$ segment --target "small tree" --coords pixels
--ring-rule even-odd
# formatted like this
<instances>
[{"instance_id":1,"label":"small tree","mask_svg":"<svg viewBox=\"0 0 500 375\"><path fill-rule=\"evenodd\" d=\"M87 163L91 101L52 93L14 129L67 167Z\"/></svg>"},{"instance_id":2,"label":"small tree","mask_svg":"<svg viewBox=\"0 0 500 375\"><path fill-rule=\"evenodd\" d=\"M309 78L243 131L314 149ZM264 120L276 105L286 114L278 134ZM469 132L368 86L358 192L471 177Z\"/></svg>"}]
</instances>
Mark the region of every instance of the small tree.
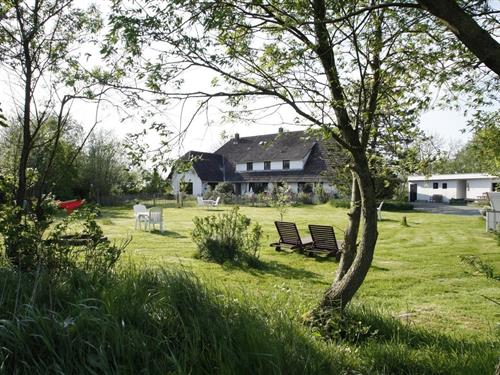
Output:
<instances>
[{"instance_id":1,"label":"small tree","mask_svg":"<svg viewBox=\"0 0 500 375\"><path fill-rule=\"evenodd\" d=\"M281 185L276 187L273 191L270 201L270 205L277 210L280 216L280 221L283 221L284 216L288 210L291 205L292 201L290 187L285 182Z\"/></svg>"}]
</instances>

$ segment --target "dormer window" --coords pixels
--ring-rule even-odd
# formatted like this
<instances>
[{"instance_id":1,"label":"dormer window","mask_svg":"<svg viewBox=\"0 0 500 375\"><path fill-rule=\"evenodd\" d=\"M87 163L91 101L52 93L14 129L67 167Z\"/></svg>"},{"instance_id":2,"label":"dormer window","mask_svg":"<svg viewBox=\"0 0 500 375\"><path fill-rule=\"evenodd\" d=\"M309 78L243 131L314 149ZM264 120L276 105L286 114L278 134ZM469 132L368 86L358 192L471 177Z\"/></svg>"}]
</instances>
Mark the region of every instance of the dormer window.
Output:
<instances>
[{"instance_id":1,"label":"dormer window","mask_svg":"<svg viewBox=\"0 0 500 375\"><path fill-rule=\"evenodd\" d=\"M271 161L264 161L264 170L270 170L271 168Z\"/></svg>"},{"instance_id":2,"label":"dormer window","mask_svg":"<svg viewBox=\"0 0 500 375\"><path fill-rule=\"evenodd\" d=\"M248 171L252 171L253 169L253 162L247 162L246 165L246 170Z\"/></svg>"},{"instance_id":3,"label":"dormer window","mask_svg":"<svg viewBox=\"0 0 500 375\"><path fill-rule=\"evenodd\" d=\"M283 160L283 168L281 169L286 170L290 169L290 160Z\"/></svg>"}]
</instances>

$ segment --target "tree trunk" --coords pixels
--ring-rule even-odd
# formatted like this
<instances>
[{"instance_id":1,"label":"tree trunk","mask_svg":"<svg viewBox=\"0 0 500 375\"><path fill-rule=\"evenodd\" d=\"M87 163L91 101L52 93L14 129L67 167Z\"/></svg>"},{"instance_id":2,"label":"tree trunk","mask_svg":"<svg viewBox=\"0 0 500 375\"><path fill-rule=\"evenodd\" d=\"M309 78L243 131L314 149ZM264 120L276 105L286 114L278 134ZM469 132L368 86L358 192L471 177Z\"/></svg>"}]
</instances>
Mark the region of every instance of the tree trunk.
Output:
<instances>
[{"instance_id":1,"label":"tree trunk","mask_svg":"<svg viewBox=\"0 0 500 375\"><path fill-rule=\"evenodd\" d=\"M332 310L343 310L352 298L362 284L368 272L372 262L376 243L378 235L377 228L377 213L375 191L366 156L364 154L352 154L356 161L356 168L357 180L360 191L362 206L361 214L362 218L362 237L360 246L352 264L340 281L335 281L325 293L316 311L316 314Z\"/></svg>"},{"instance_id":2,"label":"tree trunk","mask_svg":"<svg viewBox=\"0 0 500 375\"><path fill-rule=\"evenodd\" d=\"M18 184L16 194L16 201L17 205L22 206L23 202L26 198L27 184L27 178L26 174L31 144L30 118L31 102L31 66L27 66L26 83L25 90L23 122L23 139L19 164L18 171Z\"/></svg>"},{"instance_id":3,"label":"tree trunk","mask_svg":"<svg viewBox=\"0 0 500 375\"><path fill-rule=\"evenodd\" d=\"M500 44L468 14L459 6L455 0L416 0L422 7L445 23L446 25L467 48L482 62L495 73L500 76Z\"/></svg>"},{"instance_id":4,"label":"tree trunk","mask_svg":"<svg viewBox=\"0 0 500 375\"><path fill-rule=\"evenodd\" d=\"M356 175L352 172L352 182L351 205L349 215L349 224L345 232L344 241L342 248L342 255L334 283L340 282L351 266L355 258L356 252L356 244L359 231L361 211L361 202L359 186L357 180Z\"/></svg>"}]
</instances>

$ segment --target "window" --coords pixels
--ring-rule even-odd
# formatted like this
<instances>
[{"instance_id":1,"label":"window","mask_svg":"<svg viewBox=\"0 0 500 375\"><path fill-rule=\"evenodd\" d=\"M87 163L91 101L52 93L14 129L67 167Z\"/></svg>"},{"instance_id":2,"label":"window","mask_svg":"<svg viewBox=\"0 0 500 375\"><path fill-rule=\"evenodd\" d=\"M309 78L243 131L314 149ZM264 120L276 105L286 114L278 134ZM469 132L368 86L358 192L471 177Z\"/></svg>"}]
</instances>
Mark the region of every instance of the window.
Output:
<instances>
[{"instance_id":1,"label":"window","mask_svg":"<svg viewBox=\"0 0 500 375\"><path fill-rule=\"evenodd\" d=\"M249 183L249 191L251 188L251 191L255 194L257 194L265 192L267 190L268 184L266 183Z\"/></svg>"},{"instance_id":2,"label":"window","mask_svg":"<svg viewBox=\"0 0 500 375\"><path fill-rule=\"evenodd\" d=\"M435 182L433 184L433 189L438 189L439 187L439 183Z\"/></svg>"},{"instance_id":3,"label":"window","mask_svg":"<svg viewBox=\"0 0 500 375\"><path fill-rule=\"evenodd\" d=\"M264 161L264 170L270 170L271 168L271 162L269 161Z\"/></svg>"},{"instance_id":4,"label":"window","mask_svg":"<svg viewBox=\"0 0 500 375\"><path fill-rule=\"evenodd\" d=\"M442 183L442 189L447 189L447 183Z\"/></svg>"},{"instance_id":5,"label":"window","mask_svg":"<svg viewBox=\"0 0 500 375\"><path fill-rule=\"evenodd\" d=\"M252 171L253 169L253 162L247 162L246 165L246 170L248 171Z\"/></svg>"},{"instance_id":6,"label":"window","mask_svg":"<svg viewBox=\"0 0 500 375\"><path fill-rule=\"evenodd\" d=\"M290 160L283 160L283 168L281 169L286 170L290 169Z\"/></svg>"},{"instance_id":7,"label":"window","mask_svg":"<svg viewBox=\"0 0 500 375\"><path fill-rule=\"evenodd\" d=\"M184 193L188 195L192 195L193 193L193 183L191 182L185 182L184 181L183 186L180 186L180 190L184 192Z\"/></svg>"}]
</instances>

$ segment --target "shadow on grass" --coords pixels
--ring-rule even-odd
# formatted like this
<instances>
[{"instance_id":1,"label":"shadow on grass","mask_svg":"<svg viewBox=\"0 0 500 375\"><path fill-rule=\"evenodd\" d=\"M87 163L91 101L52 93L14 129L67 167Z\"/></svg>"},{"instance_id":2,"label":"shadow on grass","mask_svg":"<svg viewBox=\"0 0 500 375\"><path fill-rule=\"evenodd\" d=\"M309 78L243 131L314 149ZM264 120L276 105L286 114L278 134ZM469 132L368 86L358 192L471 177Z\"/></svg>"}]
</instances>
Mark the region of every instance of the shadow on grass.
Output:
<instances>
[{"instance_id":1,"label":"shadow on grass","mask_svg":"<svg viewBox=\"0 0 500 375\"><path fill-rule=\"evenodd\" d=\"M370 268L377 271L389 271L389 269L388 268L376 266L372 264Z\"/></svg>"},{"instance_id":2,"label":"shadow on grass","mask_svg":"<svg viewBox=\"0 0 500 375\"><path fill-rule=\"evenodd\" d=\"M388 219L384 218L381 220L378 221L380 222L399 222L402 220Z\"/></svg>"},{"instance_id":3,"label":"shadow on grass","mask_svg":"<svg viewBox=\"0 0 500 375\"><path fill-rule=\"evenodd\" d=\"M329 284L320 279L319 275L313 272L300 268L291 267L287 265L275 261L265 262L259 259L253 267L244 264L230 263L224 263L223 266L225 270L237 269L251 274L258 277L266 275L271 275L286 279L299 279L314 283L326 284Z\"/></svg>"},{"instance_id":4,"label":"shadow on grass","mask_svg":"<svg viewBox=\"0 0 500 375\"><path fill-rule=\"evenodd\" d=\"M500 347L500 341L498 337L489 339L462 338L445 335L436 331L427 329L395 318L386 313L359 306L354 306L349 308L341 319L332 319L323 332L325 338L354 345L363 361L370 366L370 373L401 374L484 374L493 373L498 359L498 351Z\"/></svg>"},{"instance_id":5,"label":"shadow on grass","mask_svg":"<svg viewBox=\"0 0 500 375\"><path fill-rule=\"evenodd\" d=\"M165 230L162 232L160 232L160 231L156 229L148 233L160 236L173 238L178 239L188 238L186 236L182 235L177 232Z\"/></svg>"},{"instance_id":6,"label":"shadow on grass","mask_svg":"<svg viewBox=\"0 0 500 375\"><path fill-rule=\"evenodd\" d=\"M132 220L134 219L133 215L133 211L132 209L124 208L104 208L106 209L101 209L101 215L98 217L101 219L127 219L127 218Z\"/></svg>"}]
</instances>

